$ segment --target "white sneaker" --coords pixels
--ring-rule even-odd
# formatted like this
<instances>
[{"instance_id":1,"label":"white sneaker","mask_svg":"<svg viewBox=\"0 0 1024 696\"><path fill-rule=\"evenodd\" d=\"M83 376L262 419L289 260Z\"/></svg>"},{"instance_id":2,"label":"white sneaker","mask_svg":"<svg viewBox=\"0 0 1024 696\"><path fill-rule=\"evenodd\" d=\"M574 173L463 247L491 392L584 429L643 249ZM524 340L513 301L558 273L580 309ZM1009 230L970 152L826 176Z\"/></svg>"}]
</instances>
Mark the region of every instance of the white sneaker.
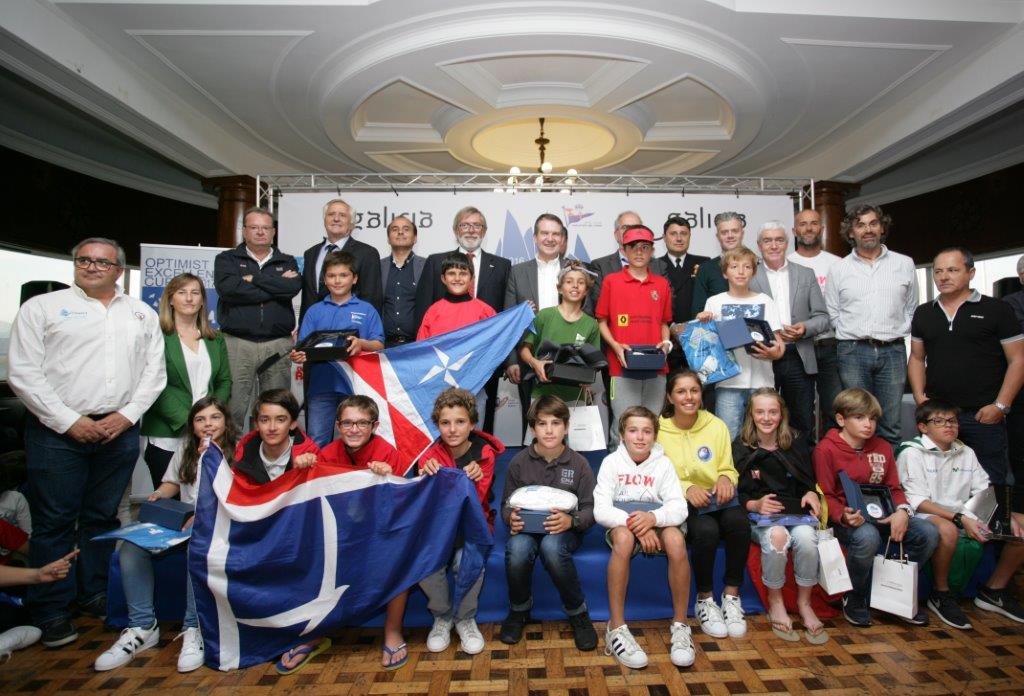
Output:
<instances>
[{"instance_id":1,"label":"white sneaker","mask_svg":"<svg viewBox=\"0 0 1024 696\"><path fill-rule=\"evenodd\" d=\"M606 640L605 654L615 657L621 664L632 669L642 669L648 665L648 658L628 629L627 625L623 624L620 628L606 631Z\"/></svg>"},{"instance_id":2,"label":"white sneaker","mask_svg":"<svg viewBox=\"0 0 1024 696\"><path fill-rule=\"evenodd\" d=\"M485 642L474 618L468 618L455 623L455 629L461 640L461 647L462 651L470 655L474 655L480 653L484 648Z\"/></svg>"},{"instance_id":3,"label":"white sneaker","mask_svg":"<svg viewBox=\"0 0 1024 696\"><path fill-rule=\"evenodd\" d=\"M671 641L670 658L672 663L678 667L688 667L694 664L695 658L695 650L690 627L682 623L674 622L670 625Z\"/></svg>"},{"instance_id":4,"label":"white sneaker","mask_svg":"<svg viewBox=\"0 0 1024 696\"><path fill-rule=\"evenodd\" d=\"M739 597L725 594L723 594L721 599L728 635L733 638L739 638L745 636L747 631L747 627L744 616L744 610Z\"/></svg>"},{"instance_id":5,"label":"white sneaker","mask_svg":"<svg viewBox=\"0 0 1024 696\"><path fill-rule=\"evenodd\" d=\"M194 626L183 630L175 639L182 638L182 646L178 657L177 670L180 674L194 671L204 664L205 655L204 642L200 630Z\"/></svg>"},{"instance_id":6,"label":"white sneaker","mask_svg":"<svg viewBox=\"0 0 1024 696\"><path fill-rule=\"evenodd\" d=\"M13 651L22 649L30 646L39 640L42 635L42 631L38 628L34 626L16 626L0 634L0 656L5 656L9 657Z\"/></svg>"},{"instance_id":7,"label":"white sneaker","mask_svg":"<svg viewBox=\"0 0 1024 696\"><path fill-rule=\"evenodd\" d=\"M427 637L426 646L429 651L435 653L444 651L450 645L450 636L453 625L452 619L435 618L432 628Z\"/></svg>"},{"instance_id":8,"label":"white sneaker","mask_svg":"<svg viewBox=\"0 0 1024 696\"><path fill-rule=\"evenodd\" d=\"M159 629L156 623L149 629L131 627L124 629L116 643L102 654L95 660L94 667L96 671L108 671L124 665L131 661L139 652L155 646L159 641Z\"/></svg>"},{"instance_id":9,"label":"white sneaker","mask_svg":"<svg viewBox=\"0 0 1024 696\"><path fill-rule=\"evenodd\" d=\"M696 600L695 605L695 615L700 622L700 625L703 632L716 638L726 638L729 634L722 611L715 602L713 597L710 596L706 598Z\"/></svg>"}]
</instances>

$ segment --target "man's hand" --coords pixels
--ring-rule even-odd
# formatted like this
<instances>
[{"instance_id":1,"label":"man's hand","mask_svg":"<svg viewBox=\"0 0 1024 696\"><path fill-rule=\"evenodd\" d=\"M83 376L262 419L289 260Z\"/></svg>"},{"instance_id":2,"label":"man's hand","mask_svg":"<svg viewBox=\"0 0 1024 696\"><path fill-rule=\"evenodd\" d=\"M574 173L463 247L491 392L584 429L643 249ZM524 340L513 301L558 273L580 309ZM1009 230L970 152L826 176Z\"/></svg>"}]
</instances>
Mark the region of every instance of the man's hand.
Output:
<instances>
[{"instance_id":1,"label":"man's hand","mask_svg":"<svg viewBox=\"0 0 1024 696\"><path fill-rule=\"evenodd\" d=\"M894 542L902 542L905 536L909 524L910 518L905 510L900 509L886 518L880 520L880 523L890 525L890 539Z\"/></svg>"},{"instance_id":2,"label":"man's hand","mask_svg":"<svg viewBox=\"0 0 1024 696\"><path fill-rule=\"evenodd\" d=\"M563 511L552 509L552 513L546 518L543 525L547 533L552 534L562 533L568 531L572 526L572 517Z\"/></svg>"},{"instance_id":3,"label":"man's hand","mask_svg":"<svg viewBox=\"0 0 1024 696\"><path fill-rule=\"evenodd\" d=\"M514 535L520 533L524 527L524 522L519 513L520 508L514 508L510 514L510 521L509 528L510 534Z\"/></svg>"},{"instance_id":4,"label":"man's hand","mask_svg":"<svg viewBox=\"0 0 1024 696\"><path fill-rule=\"evenodd\" d=\"M984 543L989 540L984 533L988 529L981 522L965 515L961 517L961 521L964 530L970 538L974 539L979 542Z\"/></svg>"},{"instance_id":5,"label":"man's hand","mask_svg":"<svg viewBox=\"0 0 1024 696\"><path fill-rule=\"evenodd\" d=\"M282 277L287 278L295 278L300 276L295 270L290 269L282 273ZM251 275L250 278L251 281Z\"/></svg>"},{"instance_id":6,"label":"man's hand","mask_svg":"<svg viewBox=\"0 0 1024 696\"><path fill-rule=\"evenodd\" d=\"M65 433L65 434L82 443L90 443L101 442L106 439L108 433L98 425L98 422L86 416L80 416Z\"/></svg>"},{"instance_id":7,"label":"man's hand","mask_svg":"<svg viewBox=\"0 0 1024 696\"><path fill-rule=\"evenodd\" d=\"M650 554L661 550L661 543L656 533L653 529L650 529L642 535L636 536L644 552Z\"/></svg>"},{"instance_id":8,"label":"man's hand","mask_svg":"<svg viewBox=\"0 0 1024 696\"><path fill-rule=\"evenodd\" d=\"M71 563L79 553L78 548L63 557L42 567L37 570L36 583L47 583L52 582L66 578L71 569Z\"/></svg>"},{"instance_id":9,"label":"man's hand","mask_svg":"<svg viewBox=\"0 0 1024 696\"><path fill-rule=\"evenodd\" d=\"M821 510L820 499L815 491L808 491L801 499L800 504L802 509L810 508L812 514L816 517L820 516Z\"/></svg>"},{"instance_id":10,"label":"man's hand","mask_svg":"<svg viewBox=\"0 0 1024 696\"><path fill-rule=\"evenodd\" d=\"M644 535L650 530L656 527L657 521L653 512L647 511L633 511L627 519L627 528L638 538Z\"/></svg>"},{"instance_id":11,"label":"man's hand","mask_svg":"<svg viewBox=\"0 0 1024 696\"><path fill-rule=\"evenodd\" d=\"M291 350L289 354L289 359L294 363L298 365L304 364L306 360L306 355L304 351Z\"/></svg>"},{"instance_id":12,"label":"man's hand","mask_svg":"<svg viewBox=\"0 0 1024 696\"><path fill-rule=\"evenodd\" d=\"M770 493L762 497L758 502L759 513L764 515L781 513L784 509L784 505L777 500L776 494Z\"/></svg>"},{"instance_id":13,"label":"man's hand","mask_svg":"<svg viewBox=\"0 0 1024 696\"><path fill-rule=\"evenodd\" d=\"M865 520L860 511L854 511L851 507L846 507L841 517L841 521L844 526L855 528L864 524Z\"/></svg>"},{"instance_id":14,"label":"man's hand","mask_svg":"<svg viewBox=\"0 0 1024 696\"><path fill-rule=\"evenodd\" d=\"M728 477L721 475L718 479L714 491L717 503L720 506L730 501L735 496L735 486Z\"/></svg>"},{"instance_id":15,"label":"man's hand","mask_svg":"<svg viewBox=\"0 0 1024 696\"><path fill-rule=\"evenodd\" d=\"M111 442L132 426L132 422L118 412L113 412L97 422L98 426L108 434L103 441L104 444Z\"/></svg>"},{"instance_id":16,"label":"man's hand","mask_svg":"<svg viewBox=\"0 0 1024 696\"><path fill-rule=\"evenodd\" d=\"M1024 514L1016 512L1011 512L1011 533L1015 536L1024 538Z\"/></svg>"},{"instance_id":17,"label":"man's hand","mask_svg":"<svg viewBox=\"0 0 1024 696\"><path fill-rule=\"evenodd\" d=\"M506 367L505 374L506 378L513 384L519 384L521 380L520 364L513 364Z\"/></svg>"},{"instance_id":18,"label":"man's hand","mask_svg":"<svg viewBox=\"0 0 1024 696\"><path fill-rule=\"evenodd\" d=\"M436 459L432 458L421 464L419 470L420 475L434 476L442 467Z\"/></svg>"},{"instance_id":19,"label":"man's hand","mask_svg":"<svg viewBox=\"0 0 1024 696\"><path fill-rule=\"evenodd\" d=\"M481 467L476 461L472 461L463 468L464 473L474 482L480 481L484 475Z\"/></svg>"},{"instance_id":20,"label":"man's hand","mask_svg":"<svg viewBox=\"0 0 1024 696\"><path fill-rule=\"evenodd\" d=\"M1002 422L1005 417L1003 413L998 407L993 404L989 404L978 410L975 415L975 420L980 423L985 424L997 424Z\"/></svg>"},{"instance_id":21,"label":"man's hand","mask_svg":"<svg viewBox=\"0 0 1024 696\"><path fill-rule=\"evenodd\" d=\"M251 274L247 274L249 275L245 275L241 276L242 280L246 282L252 282L254 276Z\"/></svg>"},{"instance_id":22,"label":"man's hand","mask_svg":"<svg viewBox=\"0 0 1024 696\"><path fill-rule=\"evenodd\" d=\"M392 467L387 463L379 461L371 461L368 465L369 470L373 473L380 476L386 476L392 474Z\"/></svg>"},{"instance_id":23,"label":"man's hand","mask_svg":"<svg viewBox=\"0 0 1024 696\"><path fill-rule=\"evenodd\" d=\"M302 469L309 468L315 465L317 461L317 455L313 453L308 452L306 453L300 454L294 457L293 462L295 469Z\"/></svg>"},{"instance_id":24,"label":"man's hand","mask_svg":"<svg viewBox=\"0 0 1024 696\"><path fill-rule=\"evenodd\" d=\"M696 485L691 485L684 494L688 502L695 507L700 508L708 506L710 502L710 497L709 492Z\"/></svg>"},{"instance_id":25,"label":"man's hand","mask_svg":"<svg viewBox=\"0 0 1024 696\"><path fill-rule=\"evenodd\" d=\"M804 322L798 322L791 325L784 325L781 334L784 340L791 342L795 342L804 336L806 332L806 328Z\"/></svg>"}]
</instances>

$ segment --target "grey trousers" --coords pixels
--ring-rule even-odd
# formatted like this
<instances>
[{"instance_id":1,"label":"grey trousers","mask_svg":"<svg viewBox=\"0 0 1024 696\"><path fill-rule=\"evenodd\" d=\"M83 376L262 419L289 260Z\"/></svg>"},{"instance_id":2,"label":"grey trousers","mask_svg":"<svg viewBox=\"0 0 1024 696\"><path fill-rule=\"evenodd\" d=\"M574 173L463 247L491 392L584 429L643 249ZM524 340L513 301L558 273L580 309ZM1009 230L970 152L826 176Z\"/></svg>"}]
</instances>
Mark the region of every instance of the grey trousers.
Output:
<instances>
[{"instance_id":1,"label":"grey trousers","mask_svg":"<svg viewBox=\"0 0 1024 696\"><path fill-rule=\"evenodd\" d=\"M264 360L275 354L283 352L292 346L291 338L287 337L260 342L252 341L225 334L225 339L233 384L230 405L231 417L240 436L248 431L247 420L257 395L262 392L271 389L283 388L288 389L291 385L291 363L287 357L282 358L257 378L256 369Z\"/></svg>"},{"instance_id":2,"label":"grey trousers","mask_svg":"<svg viewBox=\"0 0 1024 696\"><path fill-rule=\"evenodd\" d=\"M454 553L451 560L448 564L418 583L428 599L428 609L436 619L442 619L460 621L467 619L475 619L477 612L479 596L483 583L484 573L482 572L474 584L462 599L457 611L453 611L451 604L450 584L448 580L449 569L454 573L458 572L462 557L462 549L458 548Z\"/></svg>"},{"instance_id":3,"label":"grey trousers","mask_svg":"<svg viewBox=\"0 0 1024 696\"><path fill-rule=\"evenodd\" d=\"M611 377L611 393L609 398L610 420L610 449L617 448L620 440L618 422L621 413L631 406L644 406L652 411L658 417L665 402L665 390L666 376L660 374L646 379L635 379L627 377L615 376Z\"/></svg>"}]
</instances>

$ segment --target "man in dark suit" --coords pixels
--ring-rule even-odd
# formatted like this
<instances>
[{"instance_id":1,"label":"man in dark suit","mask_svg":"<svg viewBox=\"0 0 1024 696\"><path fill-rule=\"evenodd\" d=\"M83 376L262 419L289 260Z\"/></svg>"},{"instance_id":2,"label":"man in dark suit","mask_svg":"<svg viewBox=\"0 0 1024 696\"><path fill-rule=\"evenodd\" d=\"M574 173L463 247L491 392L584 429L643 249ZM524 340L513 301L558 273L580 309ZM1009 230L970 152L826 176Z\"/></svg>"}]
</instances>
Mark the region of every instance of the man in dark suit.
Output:
<instances>
[{"instance_id":1,"label":"man in dark suit","mask_svg":"<svg viewBox=\"0 0 1024 696\"><path fill-rule=\"evenodd\" d=\"M385 335L385 346L389 347L415 341L417 327L415 318L416 298L416 288L426 262L425 258L414 254L412 250L417 238L417 228L412 220L404 216L398 216L387 227L388 242L393 252L380 260L380 270L383 288L383 306L381 314Z\"/></svg>"},{"instance_id":2,"label":"man in dark suit","mask_svg":"<svg viewBox=\"0 0 1024 696\"><path fill-rule=\"evenodd\" d=\"M776 387L785 399L790 412L790 424L803 434L813 435L815 422L814 415L814 384L812 375L817 373L814 337L830 328L828 312L815 273L808 268L788 261L786 255L788 240L784 225L778 221L770 221L763 224L758 233L757 242L762 258L750 283L750 290L771 296L776 302L782 324L782 335L786 348L782 358L773 362Z\"/></svg>"},{"instance_id":3,"label":"man in dark suit","mask_svg":"<svg viewBox=\"0 0 1024 696\"><path fill-rule=\"evenodd\" d=\"M354 223L354 211L346 201L336 197L324 206L324 223L326 238L305 251L304 256L300 321L309 307L326 297L328 292L322 281L321 274L323 260L328 252L344 250L355 258L356 265L355 271L358 279L353 291L359 298L371 304L379 313L382 308L382 290L379 253L374 247L350 237Z\"/></svg>"},{"instance_id":4,"label":"man in dark suit","mask_svg":"<svg viewBox=\"0 0 1024 696\"><path fill-rule=\"evenodd\" d=\"M694 315L702 312L708 299L713 296L728 291L728 284L723 275L720 268L721 254L701 266L694 280L693 295L691 306ZM743 242L743 238L746 222L744 216L732 211L718 213L714 218L717 239L723 252L739 247Z\"/></svg>"},{"instance_id":5,"label":"man in dark suit","mask_svg":"<svg viewBox=\"0 0 1024 696\"><path fill-rule=\"evenodd\" d=\"M467 254L474 266L474 286L471 294L499 312L504 309L504 301L511 265L509 260L484 251L481 246L487 231L487 223L481 211L474 206L466 206L456 213L453 223L453 230L458 244L455 250ZM416 322L417 328L431 304L445 296L445 289L441 281L441 264L449 252L433 253L427 258L416 292ZM487 400L484 415L484 431L493 432L494 405L496 401L498 372L485 386Z\"/></svg>"},{"instance_id":6,"label":"man in dark suit","mask_svg":"<svg viewBox=\"0 0 1024 696\"><path fill-rule=\"evenodd\" d=\"M604 278L609 275L620 272L627 264L621 240L624 231L631 226L643 224L639 215L632 211L624 211L617 216L614 225L613 234L618 248L610 254L598 258L592 261L591 265L597 274L591 295L591 306L596 306Z\"/></svg>"},{"instance_id":7,"label":"man in dark suit","mask_svg":"<svg viewBox=\"0 0 1024 696\"><path fill-rule=\"evenodd\" d=\"M686 366L686 361L679 343L675 337L682 331L685 323L693 319L692 302L694 278L700 266L709 260L709 257L687 254L691 239L691 230L689 222L683 218L675 216L667 219L663 227L663 238L667 253L652 263L651 271L668 278L672 291L672 306L673 322L670 328L673 336L673 346L668 358L668 363L671 370Z\"/></svg>"}]
</instances>

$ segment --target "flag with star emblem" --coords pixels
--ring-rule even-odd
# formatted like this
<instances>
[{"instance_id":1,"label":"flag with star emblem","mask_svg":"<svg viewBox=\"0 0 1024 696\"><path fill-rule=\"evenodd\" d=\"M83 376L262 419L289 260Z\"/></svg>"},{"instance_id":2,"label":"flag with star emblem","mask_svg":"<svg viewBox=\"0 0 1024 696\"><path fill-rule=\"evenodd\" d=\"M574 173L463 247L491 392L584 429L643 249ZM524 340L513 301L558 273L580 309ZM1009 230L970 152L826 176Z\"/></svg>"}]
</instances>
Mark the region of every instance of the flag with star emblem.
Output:
<instances>
[{"instance_id":1,"label":"flag with star emblem","mask_svg":"<svg viewBox=\"0 0 1024 696\"><path fill-rule=\"evenodd\" d=\"M396 447L402 459L402 474L408 474L417 458L437 438L438 432L430 417L436 397L448 387L460 387L476 394L519 343L524 332L531 329L535 314L525 302L494 316L426 340L405 344L374 353L365 353L335 364L349 382L352 393L369 396L377 403L380 413L380 425L376 433Z\"/></svg>"}]
</instances>

